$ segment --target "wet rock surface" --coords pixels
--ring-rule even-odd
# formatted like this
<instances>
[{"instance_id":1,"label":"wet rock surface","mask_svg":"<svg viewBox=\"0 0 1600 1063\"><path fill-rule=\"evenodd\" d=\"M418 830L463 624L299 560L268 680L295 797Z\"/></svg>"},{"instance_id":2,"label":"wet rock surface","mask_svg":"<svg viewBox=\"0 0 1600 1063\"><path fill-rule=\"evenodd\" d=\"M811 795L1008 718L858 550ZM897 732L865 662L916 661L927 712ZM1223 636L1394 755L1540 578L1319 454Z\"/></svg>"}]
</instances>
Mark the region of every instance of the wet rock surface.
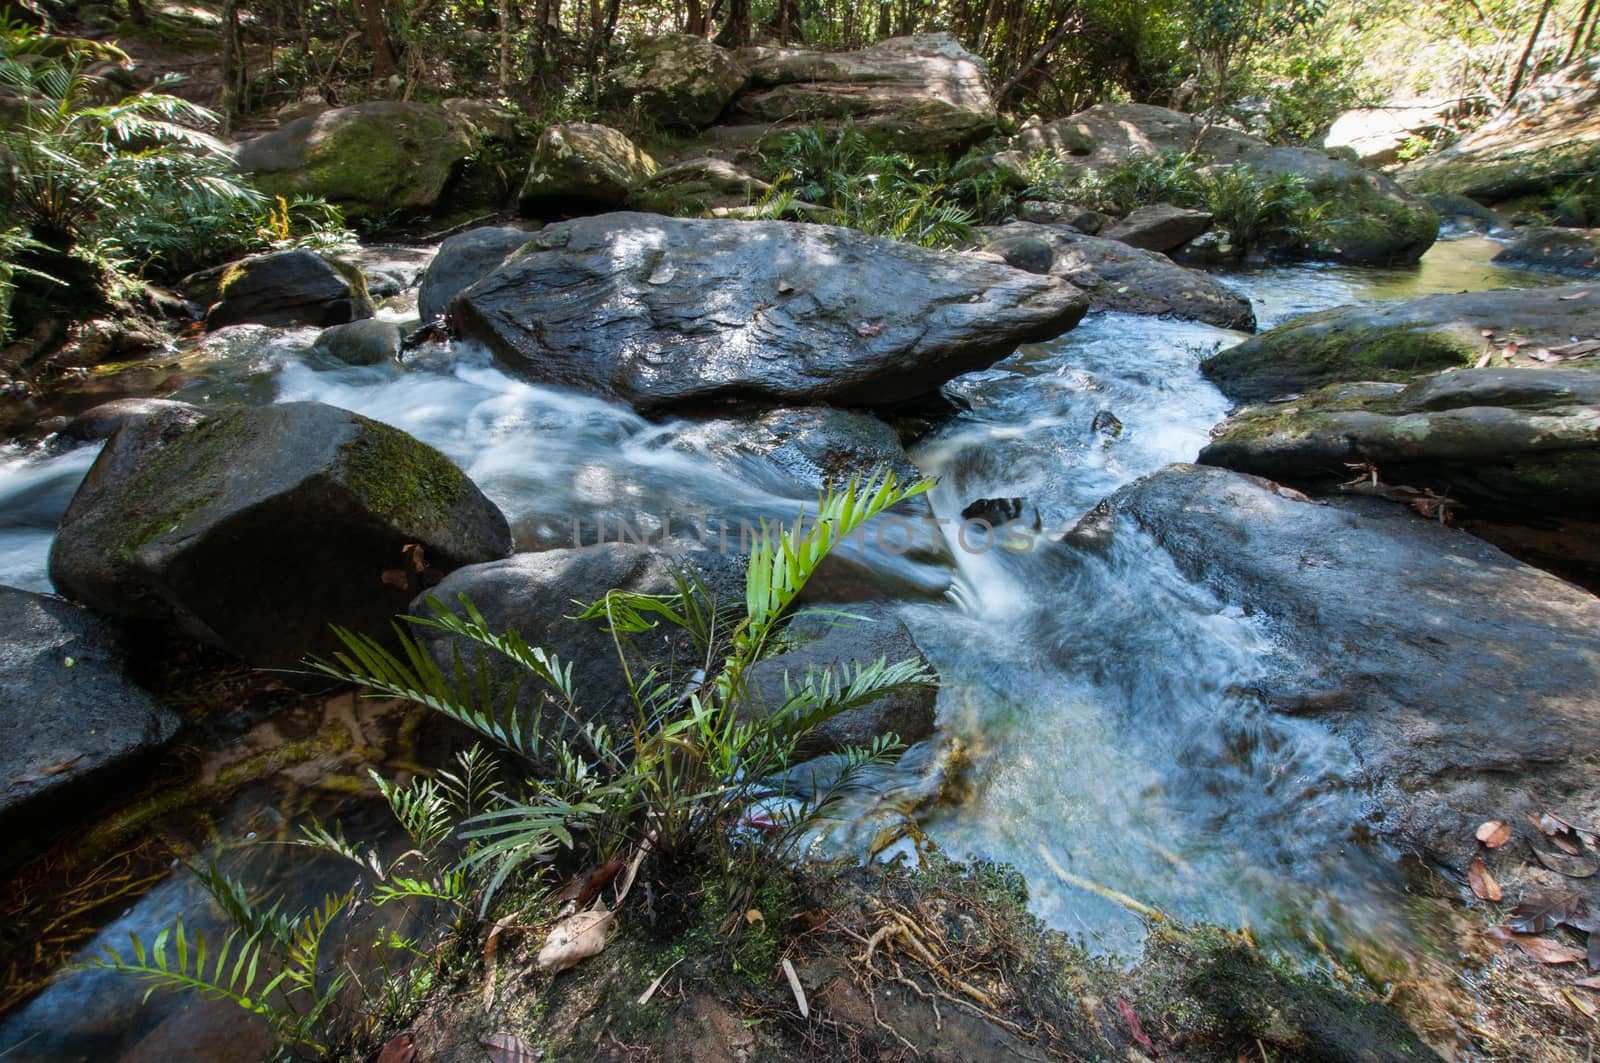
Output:
<instances>
[{"instance_id":1,"label":"wet rock surface","mask_svg":"<svg viewBox=\"0 0 1600 1063\"><path fill-rule=\"evenodd\" d=\"M202 308L208 330L246 323L279 326L307 325L325 327L373 316L374 308L361 271L346 263L305 250L289 250L251 257L184 279L185 292Z\"/></svg>"},{"instance_id":2,"label":"wet rock surface","mask_svg":"<svg viewBox=\"0 0 1600 1063\"><path fill-rule=\"evenodd\" d=\"M1541 227L1517 232L1507 247L1492 258L1494 264L1584 278L1600 278L1600 240L1592 231Z\"/></svg>"},{"instance_id":3,"label":"wet rock surface","mask_svg":"<svg viewBox=\"0 0 1600 1063\"><path fill-rule=\"evenodd\" d=\"M448 312L451 301L462 291L490 272L509 256L531 239L531 231L509 227L480 227L453 236L445 240L421 277L418 295L418 312L423 322L429 322Z\"/></svg>"},{"instance_id":4,"label":"wet rock surface","mask_svg":"<svg viewBox=\"0 0 1600 1063\"><path fill-rule=\"evenodd\" d=\"M1130 246L1124 242L1081 234L1066 226L1015 222L1007 225L981 228L986 248L1016 268L1057 277L1086 292L1096 309L1175 317L1233 329L1253 331L1256 319L1249 300L1207 274L1183 268L1162 254Z\"/></svg>"},{"instance_id":5,"label":"wet rock surface","mask_svg":"<svg viewBox=\"0 0 1600 1063\"><path fill-rule=\"evenodd\" d=\"M177 733L179 718L126 677L124 652L113 625L68 601L0 586L0 611L7 619L0 641L0 823L6 826L7 841L0 845L0 864L9 864L18 835L33 832L19 817L94 785L95 780L163 747Z\"/></svg>"},{"instance_id":6,"label":"wet rock surface","mask_svg":"<svg viewBox=\"0 0 1600 1063\"><path fill-rule=\"evenodd\" d=\"M1185 573L1267 624L1277 648L1261 697L1271 709L1315 718L1349 741L1362 766L1354 782L1371 792L1373 824L1381 835L1461 869L1475 852L1474 827L1488 818L1524 822L1524 814L1558 808L1589 823L1600 809L1593 783L1592 754L1600 734L1600 599L1464 533L1381 503L1316 504L1260 478L1215 468L1174 464L1108 498L1098 519L1117 536L1137 529L1151 536Z\"/></svg>"},{"instance_id":7,"label":"wet rock surface","mask_svg":"<svg viewBox=\"0 0 1600 1063\"><path fill-rule=\"evenodd\" d=\"M1023 342L1056 336L1074 326L1087 308L1087 299L1073 286L992 263L931 251L830 226L686 219L619 213L559 223L537 233L525 251L457 296L451 308L461 336L484 343L506 364L531 379L575 388L653 409L719 398L756 398L783 404L831 402L877 406L926 395L952 376L994 363Z\"/></svg>"},{"instance_id":8,"label":"wet rock surface","mask_svg":"<svg viewBox=\"0 0 1600 1063\"><path fill-rule=\"evenodd\" d=\"M139 421L127 426L109 443L75 496L50 553L50 576L58 591L124 623L165 625L259 665L285 666L335 645L327 625L336 624L381 636L414 593L406 585L404 545L421 543L429 566L441 571L510 553L511 540L504 517L444 455L397 430L318 402L266 406L225 409L174 437ZM401 570L398 587L384 573Z\"/></svg>"}]
</instances>

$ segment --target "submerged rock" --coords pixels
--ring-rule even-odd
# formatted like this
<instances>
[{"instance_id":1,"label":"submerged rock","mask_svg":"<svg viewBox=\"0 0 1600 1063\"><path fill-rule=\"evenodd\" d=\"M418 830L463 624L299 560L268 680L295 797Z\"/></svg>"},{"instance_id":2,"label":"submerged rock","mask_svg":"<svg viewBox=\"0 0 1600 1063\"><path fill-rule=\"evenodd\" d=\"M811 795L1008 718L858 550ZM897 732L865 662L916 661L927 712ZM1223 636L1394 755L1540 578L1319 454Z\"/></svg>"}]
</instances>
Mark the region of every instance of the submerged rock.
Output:
<instances>
[{"instance_id":1,"label":"submerged rock","mask_svg":"<svg viewBox=\"0 0 1600 1063\"><path fill-rule=\"evenodd\" d=\"M992 133L998 120L985 63L946 32L887 39L858 52L828 53L776 48L751 48L736 54L750 68L750 82L729 107L729 121L759 124L792 123L841 125L846 119L875 143L920 153L941 152L969 145Z\"/></svg>"},{"instance_id":2,"label":"submerged rock","mask_svg":"<svg viewBox=\"0 0 1600 1063\"><path fill-rule=\"evenodd\" d=\"M1360 264L1380 265L1415 261L1435 242L1439 218L1425 202L1410 195L1390 178L1318 149L1274 146L1252 135L1216 125L1206 125L1200 117L1146 104L1103 103L1054 122L1025 130L1012 140L1011 150L1024 153L1045 149L1061 153L1074 173L1111 171L1136 157L1169 153L1193 153L1198 163L1218 170L1247 165L1263 178L1288 173L1304 178L1313 194L1324 206L1316 232L1308 235L1303 249L1313 255Z\"/></svg>"},{"instance_id":3,"label":"submerged rock","mask_svg":"<svg viewBox=\"0 0 1600 1063\"><path fill-rule=\"evenodd\" d=\"M1553 228L1536 228L1518 232L1510 244L1491 259L1493 264L1586 278L1600 277L1600 237L1591 231Z\"/></svg>"},{"instance_id":4,"label":"submerged rock","mask_svg":"<svg viewBox=\"0 0 1600 1063\"><path fill-rule=\"evenodd\" d=\"M339 206L350 220L379 216L398 210L429 210L438 204L452 175L474 149L474 127L459 116L427 104L379 100L309 115L239 145L238 165L264 193L292 198L301 195L320 196Z\"/></svg>"},{"instance_id":5,"label":"submerged rock","mask_svg":"<svg viewBox=\"0 0 1600 1063\"><path fill-rule=\"evenodd\" d=\"M1121 241L1084 235L1066 226L1018 222L980 229L987 249L1017 268L1058 277L1089 294L1094 308L1146 315L1166 315L1232 329L1254 331L1256 319L1249 299L1229 288L1210 275L1183 268L1159 253L1133 247Z\"/></svg>"},{"instance_id":6,"label":"submerged rock","mask_svg":"<svg viewBox=\"0 0 1600 1063\"><path fill-rule=\"evenodd\" d=\"M413 595L402 546L421 543L428 566L441 571L509 554L511 541L504 517L446 457L394 428L318 402L220 410L186 432L164 438L145 422L130 423L107 445L65 513L50 556L50 578L60 592L128 624L172 624L179 632L260 665L285 666L334 645L327 625L336 624L381 636Z\"/></svg>"},{"instance_id":7,"label":"submerged rock","mask_svg":"<svg viewBox=\"0 0 1600 1063\"><path fill-rule=\"evenodd\" d=\"M640 112L662 128L695 131L712 124L747 81L748 71L726 50L694 34L671 33L632 42L619 62L607 73L612 93L618 103L636 105Z\"/></svg>"},{"instance_id":8,"label":"submerged rock","mask_svg":"<svg viewBox=\"0 0 1600 1063\"><path fill-rule=\"evenodd\" d=\"M306 250L298 249L253 256L184 279L185 292L203 308L207 330L246 323L279 326L305 325L323 327L371 317L375 311L361 271L347 263Z\"/></svg>"},{"instance_id":9,"label":"submerged rock","mask_svg":"<svg viewBox=\"0 0 1600 1063\"><path fill-rule=\"evenodd\" d=\"M1315 717L1350 743L1362 767L1357 780L1374 798L1373 823L1381 835L1461 869L1475 853L1474 827L1488 818L1524 824L1525 814L1557 809L1580 824L1600 820L1600 797L1589 761L1600 736L1600 598L1515 560L1471 535L1378 503L1315 504L1258 478L1222 469L1174 464L1108 498L1099 519L1113 536L1136 530L1149 534L1183 572L1269 624L1278 648L1262 697L1277 711Z\"/></svg>"},{"instance_id":10,"label":"submerged rock","mask_svg":"<svg viewBox=\"0 0 1600 1063\"><path fill-rule=\"evenodd\" d=\"M520 198L523 211L531 214L547 208L563 209L574 206L606 208L623 206L636 186L656 172L656 162L624 134L605 125L577 122L549 126L538 140Z\"/></svg>"},{"instance_id":11,"label":"submerged rock","mask_svg":"<svg viewBox=\"0 0 1600 1063\"><path fill-rule=\"evenodd\" d=\"M331 327L319 334L312 348L314 352L347 365L356 366L374 365L396 360L401 350L402 336L399 327L392 322L369 319Z\"/></svg>"},{"instance_id":12,"label":"submerged rock","mask_svg":"<svg viewBox=\"0 0 1600 1063\"><path fill-rule=\"evenodd\" d=\"M64 795L80 793L97 779L168 743L178 730L179 719L125 676L123 651L113 627L84 609L55 598L0 586L0 611L7 619L0 640L0 823L5 825L8 840L0 846L0 861L11 855L16 834L30 829L17 817L30 809L43 813L46 800L57 806Z\"/></svg>"},{"instance_id":13,"label":"submerged rock","mask_svg":"<svg viewBox=\"0 0 1600 1063\"><path fill-rule=\"evenodd\" d=\"M950 377L993 364L1023 342L1047 339L1075 326L1088 302L1072 285L964 256L941 253L834 227L615 213L560 223L536 233L524 250L458 296L451 309L461 336L487 344L509 367L530 378L656 409L719 398L748 398L787 404L835 403L880 406L931 393Z\"/></svg>"},{"instance_id":14,"label":"submerged rock","mask_svg":"<svg viewBox=\"0 0 1600 1063\"><path fill-rule=\"evenodd\" d=\"M462 291L490 272L531 238L531 232L522 229L505 227L480 227L452 236L443 242L421 278L418 296L418 313L425 324L448 312L451 301Z\"/></svg>"},{"instance_id":15,"label":"submerged rock","mask_svg":"<svg viewBox=\"0 0 1600 1063\"><path fill-rule=\"evenodd\" d=\"M1439 370L1467 367L1512 341L1526 348L1561 347L1578 338L1600 335L1600 293L1573 286L1528 290L1501 290L1435 295L1409 301L1340 307L1299 317L1203 361L1202 371L1227 397L1240 402L1257 402L1342 381L1406 382Z\"/></svg>"},{"instance_id":16,"label":"submerged rock","mask_svg":"<svg viewBox=\"0 0 1600 1063\"><path fill-rule=\"evenodd\" d=\"M846 687L860 668L881 661L890 665L913 659L932 671L906 625L882 606L860 605L850 608L851 616L832 617L817 615L799 616L784 629L785 647L782 652L757 662L746 674L752 712L763 717L777 712L786 700L788 688L801 684L810 672L831 673L838 688ZM876 738L893 733L904 746L923 740L934 732L937 683L905 690L837 715L805 736L797 750L803 757L838 752L851 747L868 748Z\"/></svg>"}]
</instances>

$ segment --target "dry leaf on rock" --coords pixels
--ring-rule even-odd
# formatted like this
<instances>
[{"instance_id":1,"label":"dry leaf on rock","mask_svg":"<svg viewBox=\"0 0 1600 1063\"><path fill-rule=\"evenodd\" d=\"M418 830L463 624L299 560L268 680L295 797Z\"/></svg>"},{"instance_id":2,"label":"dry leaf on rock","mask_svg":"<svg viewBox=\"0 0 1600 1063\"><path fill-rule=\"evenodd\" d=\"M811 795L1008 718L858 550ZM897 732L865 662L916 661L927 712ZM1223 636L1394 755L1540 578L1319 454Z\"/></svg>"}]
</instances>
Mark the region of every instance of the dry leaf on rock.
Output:
<instances>
[{"instance_id":1,"label":"dry leaf on rock","mask_svg":"<svg viewBox=\"0 0 1600 1063\"><path fill-rule=\"evenodd\" d=\"M538 969L554 972L563 971L592 956L599 954L606 946L606 935L614 916L611 910L600 909L577 913L559 921L551 930L536 959Z\"/></svg>"},{"instance_id":2,"label":"dry leaf on rock","mask_svg":"<svg viewBox=\"0 0 1600 1063\"><path fill-rule=\"evenodd\" d=\"M1521 950L1541 963L1551 965L1580 962L1586 959L1584 952L1548 938L1525 934L1514 933L1505 927L1495 927L1486 932L1491 939L1506 944L1516 944Z\"/></svg>"},{"instance_id":3,"label":"dry leaf on rock","mask_svg":"<svg viewBox=\"0 0 1600 1063\"><path fill-rule=\"evenodd\" d=\"M378 1056L377 1063L414 1063L417 1054L412 1036L406 1032L392 1038L385 1043Z\"/></svg>"},{"instance_id":4,"label":"dry leaf on rock","mask_svg":"<svg viewBox=\"0 0 1600 1063\"><path fill-rule=\"evenodd\" d=\"M492 1063L536 1063L541 1057L527 1041L514 1034L491 1034L479 1039L478 1044L486 1053Z\"/></svg>"},{"instance_id":5,"label":"dry leaf on rock","mask_svg":"<svg viewBox=\"0 0 1600 1063\"><path fill-rule=\"evenodd\" d=\"M1490 820L1479 825L1476 832L1476 839L1486 847L1492 849L1502 846L1511 838L1513 829L1509 823L1501 820Z\"/></svg>"},{"instance_id":6,"label":"dry leaf on rock","mask_svg":"<svg viewBox=\"0 0 1600 1063\"><path fill-rule=\"evenodd\" d=\"M1475 858L1469 868L1469 883L1474 894L1480 899L1495 902L1502 900L1503 893L1481 859Z\"/></svg>"},{"instance_id":7,"label":"dry leaf on rock","mask_svg":"<svg viewBox=\"0 0 1600 1063\"><path fill-rule=\"evenodd\" d=\"M1542 892L1526 896L1512 911L1511 920L1507 925L1511 931L1527 934L1538 934L1578 918L1582 908L1582 899L1578 894L1571 892Z\"/></svg>"}]
</instances>

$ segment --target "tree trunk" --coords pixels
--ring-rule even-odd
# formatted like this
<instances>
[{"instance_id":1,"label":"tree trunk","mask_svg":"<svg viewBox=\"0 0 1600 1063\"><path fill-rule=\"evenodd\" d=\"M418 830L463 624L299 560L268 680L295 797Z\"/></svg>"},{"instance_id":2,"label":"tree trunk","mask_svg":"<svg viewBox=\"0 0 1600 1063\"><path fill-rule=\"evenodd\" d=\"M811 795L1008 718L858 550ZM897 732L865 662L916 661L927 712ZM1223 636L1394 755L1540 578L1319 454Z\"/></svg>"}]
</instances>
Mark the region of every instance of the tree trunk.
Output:
<instances>
[{"instance_id":1,"label":"tree trunk","mask_svg":"<svg viewBox=\"0 0 1600 1063\"><path fill-rule=\"evenodd\" d=\"M142 0L128 0L128 9L130 21L136 25L143 26L148 25L149 21L147 13Z\"/></svg>"},{"instance_id":2,"label":"tree trunk","mask_svg":"<svg viewBox=\"0 0 1600 1063\"><path fill-rule=\"evenodd\" d=\"M729 0L727 16L720 29L715 40L718 45L727 48L743 47L749 44L751 27L751 7L750 0Z\"/></svg>"},{"instance_id":3,"label":"tree trunk","mask_svg":"<svg viewBox=\"0 0 1600 1063\"><path fill-rule=\"evenodd\" d=\"M511 0L499 0L498 11L499 36L498 75L499 90L502 96L509 96L511 91L512 77L512 52L511 48L512 8Z\"/></svg>"},{"instance_id":4,"label":"tree trunk","mask_svg":"<svg viewBox=\"0 0 1600 1063\"><path fill-rule=\"evenodd\" d=\"M1523 83L1529 61L1552 4L1552 0L1543 0L1535 26L1522 53L1506 96L1507 106L1514 101Z\"/></svg>"},{"instance_id":5,"label":"tree trunk","mask_svg":"<svg viewBox=\"0 0 1600 1063\"><path fill-rule=\"evenodd\" d=\"M219 107L222 136L228 136L231 132L231 124L238 107L237 91L239 42L236 0L223 0L221 14L222 44L221 68L222 96Z\"/></svg>"},{"instance_id":6,"label":"tree trunk","mask_svg":"<svg viewBox=\"0 0 1600 1063\"><path fill-rule=\"evenodd\" d=\"M688 0L687 7L687 12L684 24L684 32L696 36L703 37L706 29L706 24L704 8L701 0Z\"/></svg>"},{"instance_id":7,"label":"tree trunk","mask_svg":"<svg viewBox=\"0 0 1600 1063\"><path fill-rule=\"evenodd\" d=\"M1563 60L1563 65L1571 63L1584 45L1585 30L1588 29L1588 35L1592 40L1593 34L1593 19L1597 0L1587 0L1574 26L1570 43Z\"/></svg>"},{"instance_id":8,"label":"tree trunk","mask_svg":"<svg viewBox=\"0 0 1600 1063\"><path fill-rule=\"evenodd\" d=\"M383 0L358 0L363 20L365 36L373 58L373 75L375 79L383 79L398 73L398 66L389 41L384 19Z\"/></svg>"}]
</instances>

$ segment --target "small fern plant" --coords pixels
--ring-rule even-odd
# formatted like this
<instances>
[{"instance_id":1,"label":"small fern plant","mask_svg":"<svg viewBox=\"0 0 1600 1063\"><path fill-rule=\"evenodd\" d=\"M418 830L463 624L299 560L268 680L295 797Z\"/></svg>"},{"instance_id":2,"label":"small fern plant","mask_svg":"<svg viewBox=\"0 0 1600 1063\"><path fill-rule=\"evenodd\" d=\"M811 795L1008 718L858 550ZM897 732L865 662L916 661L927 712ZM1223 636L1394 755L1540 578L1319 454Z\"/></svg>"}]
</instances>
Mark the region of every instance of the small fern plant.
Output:
<instances>
[{"instance_id":1,"label":"small fern plant","mask_svg":"<svg viewBox=\"0 0 1600 1063\"><path fill-rule=\"evenodd\" d=\"M698 575L679 567L675 592L656 596L615 590L584 607L574 618L602 623L612 637L634 712L626 731L616 731L584 714L570 665L512 633L495 633L472 603L462 600L459 613L430 598L433 614L411 622L455 637L450 667L443 667L408 632L397 630L398 652L366 635L335 629L346 650L315 666L328 675L431 707L482 735L521 764L520 786L496 789L491 807L462 822L463 867L483 877L479 911L486 914L495 892L519 869L572 849L597 862L646 848L671 859L711 861L735 884L735 903L758 887L764 870L805 836L866 766L891 759L899 748L892 735L843 754L832 785L799 799L777 782L805 735L839 714L889 695L937 682L920 660L867 662L792 678L781 704L756 706L747 683L748 670L769 651L808 581L833 549L875 516L932 485L901 483L888 471L823 493L814 516L758 538L748 562L742 617L732 622ZM697 656L692 668L634 668L631 639L664 626L688 632ZM488 661L496 656L515 663L517 676L508 686L492 681ZM478 655L470 666L459 649L464 644Z\"/></svg>"}]
</instances>

